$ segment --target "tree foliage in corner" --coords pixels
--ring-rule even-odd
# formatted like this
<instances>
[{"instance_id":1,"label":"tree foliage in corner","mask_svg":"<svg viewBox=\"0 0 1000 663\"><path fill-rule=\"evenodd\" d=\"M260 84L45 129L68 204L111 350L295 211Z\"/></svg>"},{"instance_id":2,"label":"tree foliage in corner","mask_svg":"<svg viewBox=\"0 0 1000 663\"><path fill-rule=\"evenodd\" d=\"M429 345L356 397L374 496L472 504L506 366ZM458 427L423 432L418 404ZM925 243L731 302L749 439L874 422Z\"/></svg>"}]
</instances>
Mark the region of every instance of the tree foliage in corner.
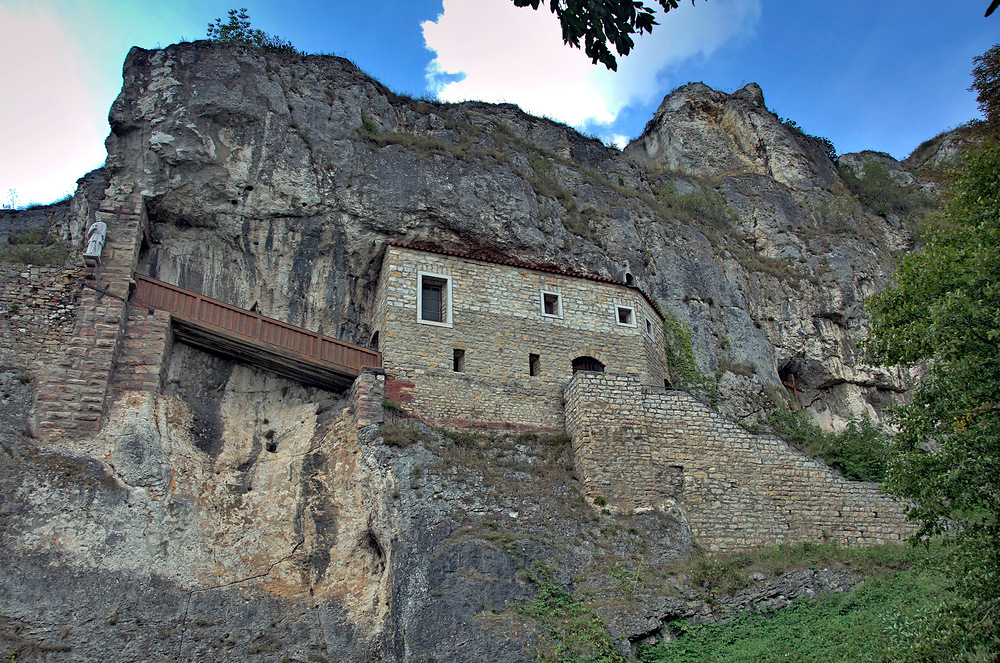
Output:
<instances>
[{"instance_id":1,"label":"tree foliage in corner","mask_svg":"<svg viewBox=\"0 0 1000 663\"><path fill-rule=\"evenodd\" d=\"M291 55L300 55L300 53L291 43L276 36L269 35L262 30L251 27L250 19L246 7L238 10L233 9L228 11L229 19L225 24L218 18L208 25L207 36L209 40L224 43L243 43L268 52Z\"/></svg>"},{"instance_id":2,"label":"tree foliage in corner","mask_svg":"<svg viewBox=\"0 0 1000 663\"><path fill-rule=\"evenodd\" d=\"M610 70L617 71L617 60L608 46L613 46L619 56L626 56L634 46L632 35L650 31L657 22L654 17L655 7L649 7L639 0L549 0L549 10L557 16L561 25L563 42L579 49L582 38L585 52L593 63L601 62ZM544 0L513 0L515 6L538 9ZM655 0L665 12L678 8L678 0Z\"/></svg>"},{"instance_id":3,"label":"tree foliage in corner","mask_svg":"<svg viewBox=\"0 0 1000 663\"><path fill-rule=\"evenodd\" d=\"M900 412L888 479L888 490L911 502L910 517L919 524L921 537L943 534L952 545L952 574L965 601L939 605L935 624L924 633L922 660L998 660L1000 656L1000 142L995 136L967 155L953 182L943 224L929 236L925 248L901 261L892 286L869 302L874 324L868 346L875 359L886 364L923 364L926 371L915 388L912 402ZM980 92L991 89L989 103L980 100L989 122L996 122L997 88L973 85ZM979 68L974 73L977 85L985 82ZM1000 59L1000 50L995 47L986 54Z\"/></svg>"}]
</instances>

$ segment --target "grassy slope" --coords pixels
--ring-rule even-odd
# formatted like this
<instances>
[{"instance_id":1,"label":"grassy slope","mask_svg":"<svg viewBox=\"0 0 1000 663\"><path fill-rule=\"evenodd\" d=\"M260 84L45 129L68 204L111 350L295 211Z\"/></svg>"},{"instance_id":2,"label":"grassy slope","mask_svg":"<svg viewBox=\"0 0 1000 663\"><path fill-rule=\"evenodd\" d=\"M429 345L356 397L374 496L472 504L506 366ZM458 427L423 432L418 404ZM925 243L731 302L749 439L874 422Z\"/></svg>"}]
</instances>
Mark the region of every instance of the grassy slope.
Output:
<instances>
[{"instance_id":1,"label":"grassy slope","mask_svg":"<svg viewBox=\"0 0 1000 663\"><path fill-rule=\"evenodd\" d=\"M942 552L936 547L930 550L890 548L870 550L875 557L869 560L871 575L851 592L825 595L770 614L743 614L726 624L694 626L674 624L674 631L681 633L675 643L650 647L640 650L640 660L646 663L711 662L723 663L783 661L822 662L907 660L912 636L932 618L933 607L948 594L948 583L940 569ZM879 572L877 558L881 554L885 568Z\"/></svg>"}]
</instances>

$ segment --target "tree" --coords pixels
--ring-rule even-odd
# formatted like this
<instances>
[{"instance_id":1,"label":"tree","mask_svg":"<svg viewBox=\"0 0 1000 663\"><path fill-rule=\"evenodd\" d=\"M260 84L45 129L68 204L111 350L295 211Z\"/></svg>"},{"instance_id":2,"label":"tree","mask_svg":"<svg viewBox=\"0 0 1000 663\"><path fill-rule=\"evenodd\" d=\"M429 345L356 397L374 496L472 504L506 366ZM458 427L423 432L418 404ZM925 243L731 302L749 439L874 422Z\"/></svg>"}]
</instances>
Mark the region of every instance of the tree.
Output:
<instances>
[{"instance_id":1,"label":"tree","mask_svg":"<svg viewBox=\"0 0 1000 663\"><path fill-rule=\"evenodd\" d=\"M591 58L593 63L601 62L610 70L617 70L617 62L608 45L613 45L618 55L626 56L634 46L632 35L652 31L653 26L658 24L654 17L655 7L649 7L639 0L549 0L550 11L556 15L561 25L563 42L578 49L583 38L585 53ZM512 0L517 7L529 7L537 11L543 0ZM665 13L678 7L678 0L655 0Z\"/></svg>"},{"instance_id":2,"label":"tree","mask_svg":"<svg viewBox=\"0 0 1000 663\"><path fill-rule=\"evenodd\" d=\"M982 55L974 58L975 66L972 70L974 81L969 90L977 92L977 102L985 117L987 125L997 134L1000 123L1000 44L996 44Z\"/></svg>"},{"instance_id":3,"label":"tree","mask_svg":"<svg viewBox=\"0 0 1000 663\"><path fill-rule=\"evenodd\" d=\"M260 29L251 28L250 20L246 7L239 10L228 10L229 20L224 25L219 18L208 25L207 36L210 40L223 43L243 43L265 51L293 55L300 55L299 51L293 47L291 43L276 36L269 35Z\"/></svg>"},{"instance_id":4,"label":"tree","mask_svg":"<svg viewBox=\"0 0 1000 663\"><path fill-rule=\"evenodd\" d=\"M918 537L943 535L950 546L950 565L959 592L967 602L941 604L934 628L927 631L918 656L928 660L996 660L1000 655L1000 141L988 139L968 156L954 180L942 225L931 233L925 248L902 259L892 285L869 302L874 324L868 346L875 360L888 364L920 364L925 369L913 392L911 403L899 412L889 469L888 490L909 502L909 516L919 524Z\"/></svg>"}]
</instances>

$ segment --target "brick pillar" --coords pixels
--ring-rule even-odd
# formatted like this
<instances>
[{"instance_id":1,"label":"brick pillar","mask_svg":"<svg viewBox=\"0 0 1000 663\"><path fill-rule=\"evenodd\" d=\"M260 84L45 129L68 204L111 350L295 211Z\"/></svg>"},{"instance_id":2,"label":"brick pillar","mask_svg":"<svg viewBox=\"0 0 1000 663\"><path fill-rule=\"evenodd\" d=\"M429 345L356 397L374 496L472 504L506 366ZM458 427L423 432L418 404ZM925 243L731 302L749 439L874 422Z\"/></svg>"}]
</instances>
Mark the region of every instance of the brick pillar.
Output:
<instances>
[{"instance_id":1,"label":"brick pillar","mask_svg":"<svg viewBox=\"0 0 1000 663\"><path fill-rule=\"evenodd\" d=\"M353 417L357 430L373 424L380 424L384 422L385 370L379 367L364 367L352 386L348 399L353 412Z\"/></svg>"},{"instance_id":2,"label":"brick pillar","mask_svg":"<svg viewBox=\"0 0 1000 663\"><path fill-rule=\"evenodd\" d=\"M115 392L128 391L139 391L160 392L163 385L166 360L173 343L173 336L170 313L160 311L150 312L130 305L121 350L116 363L111 387Z\"/></svg>"},{"instance_id":3,"label":"brick pillar","mask_svg":"<svg viewBox=\"0 0 1000 663\"><path fill-rule=\"evenodd\" d=\"M85 283L106 291L107 295L85 286L80 295L73 335L66 344L62 358L57 361L40 387L36 400L36 430L43 439L51 440L89 435L99 430L107 407L114 367L120 352L128 318L128 306L125 301L130 293L131 277L136 265L146 220L144 204L140 201L105 199L96 217L107 224L107 237L102 256L102 264L95 268Z\"/></svg>"}]
</instances>

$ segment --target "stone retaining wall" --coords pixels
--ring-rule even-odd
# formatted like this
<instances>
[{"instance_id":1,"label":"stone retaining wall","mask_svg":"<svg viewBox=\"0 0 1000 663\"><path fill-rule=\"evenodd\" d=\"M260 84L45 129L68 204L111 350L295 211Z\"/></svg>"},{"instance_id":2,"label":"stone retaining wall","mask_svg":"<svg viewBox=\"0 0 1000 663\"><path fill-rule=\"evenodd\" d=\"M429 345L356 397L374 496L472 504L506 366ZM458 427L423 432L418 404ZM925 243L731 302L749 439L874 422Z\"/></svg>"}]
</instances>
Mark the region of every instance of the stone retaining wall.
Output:
<instances>
[{"instance_id":1,"label":"stone retaining wall","mask_svg":"<svg viewBox=\"0 0 1000 663\"><path fill-rule=\"evenodd\" d=\"M82 265L49 266L7 262L0 262L0 347L13 349L24 365L19 368L38 369L60 354L67 339L72 335L75 325L78 299L82 285L84 269Z\"/></svg>"},{"instance_id":2,"label":"stone retaining wall","mask_svg":"<svg viewBox=\"0 0 1000 663\"><path fill-rule=\"evenodd\" d=\"M727 551L788 542L829 540L852 546L900 541L912 530L899 503L879 492L877 484L845 480L838 472L775 436L751 434L684 392L644 387L631 376L578 372L566 389L567 430L572 439L577 470L589 498L601 497L620 509L662 508L674 502L680 506L699 545L710 551Z\"/></svg>"}]
</instances>

